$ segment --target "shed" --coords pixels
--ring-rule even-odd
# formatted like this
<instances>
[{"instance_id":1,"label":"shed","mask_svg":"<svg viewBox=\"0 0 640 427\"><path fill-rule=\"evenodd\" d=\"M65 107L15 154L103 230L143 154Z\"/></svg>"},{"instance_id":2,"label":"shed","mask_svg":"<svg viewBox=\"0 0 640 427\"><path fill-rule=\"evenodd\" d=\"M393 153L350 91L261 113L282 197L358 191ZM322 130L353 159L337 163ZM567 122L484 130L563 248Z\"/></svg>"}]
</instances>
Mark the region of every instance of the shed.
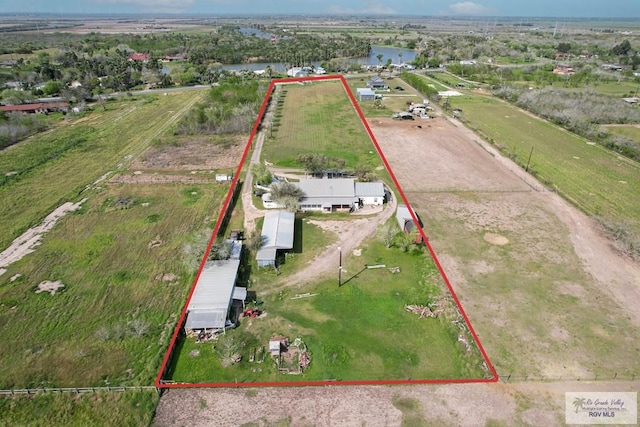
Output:
<instances>
[{"instance_id":1,"label":"shed","mask_svg":"<svg viewBox=\"0 0 640 427\"><path fill-rule=\"evenodd\" d=\"M367 101L375 101L375 92L370 88L357 88L356 91L357 91L357 95L358 101L364 102Z\"/></svg>"},{"instance_id":2,"label":"shed","mask_svg":"<svg viewBox=\"0 0 640 427\"><path fill-rule=\"evenodd\" d=\"M422 227L422 223L419 217L415 212L404 204L400 204L397 208L396 217L398 224L403 232L407 233L411 233L416 227L416 225L411 214L412 211L419 222L421 228Z\"/></svg>"},{"instance_id":3,"label":"shed","mask_svg":"<svg viewBox=\"0 0 640 427\"><path fill-rule=\"evenodd\" d=\"M300 210L305 211L317 211L330 212L344 210L351 210L358 200L355 195L355 183L353 179L347 178L330 179L324 178L320 179L306 178L300 180L298 184L305 195L300 201Z\"/></svg>"},{"instance_id":4,"label":"shed","mask_svg":"<svg viewBox=\"0 0 640 427\"><path fill-rule=\"evenodd\" d=\"M374 205L372 206L382 205L384 202L385 194L384 187L382 182L355 182L355 195L358 200L358 202L361 206L366 205Z\"/></svg>"},{"instance_id":5,"label":"shed","mask_svg":"<svg viewBox=\"0 0 640 427\"><path fill-rule=\"evenodd\" d=\"M289 250L293 248L295 215L294 213L282 210L270 211L265 214L262 231L263 244L256 254L256 259L259 267L271 266L275 266L277 253L278 250Z\"/></svg>"},{"instance_id":6,"label":"shed","mask_svg":"<svg viewBox=\"0 0 640 427\"><path fill-rule=\"evenodd\" d=\"M229 259L223 260L207 261L199 276L187 308L187 317L184 329L204 329L223 330L234 325L228 317L232 302L235 299L242 301L246 298L246 289L235 286L240 260L242 245L241 241L229 241L231 245L231 255Z\"/></svg>"}]
</instances>

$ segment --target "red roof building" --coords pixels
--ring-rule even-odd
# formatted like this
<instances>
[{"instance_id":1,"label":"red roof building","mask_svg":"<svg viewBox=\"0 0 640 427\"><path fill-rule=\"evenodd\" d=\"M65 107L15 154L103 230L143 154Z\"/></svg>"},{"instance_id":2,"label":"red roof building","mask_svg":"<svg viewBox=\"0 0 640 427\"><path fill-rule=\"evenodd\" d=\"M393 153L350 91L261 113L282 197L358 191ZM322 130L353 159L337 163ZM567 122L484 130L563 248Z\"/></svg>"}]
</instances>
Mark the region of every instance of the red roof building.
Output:
<instances>
[{"instance_id":1,"label":"red roof building","mask_svg":"<svg viewBox=\"0 0 640 427\"><path fill-rule=\"evenodd\" d=\"M51 112L58 111L64 111L68 110L69 104L65 102L52 102L50 103L34 103L28 104L8 105L4 105L0 106L0 111L9 112L20 112L26 114L30 113L35 114L47 114Z\"/></svg>"}]
</instances>

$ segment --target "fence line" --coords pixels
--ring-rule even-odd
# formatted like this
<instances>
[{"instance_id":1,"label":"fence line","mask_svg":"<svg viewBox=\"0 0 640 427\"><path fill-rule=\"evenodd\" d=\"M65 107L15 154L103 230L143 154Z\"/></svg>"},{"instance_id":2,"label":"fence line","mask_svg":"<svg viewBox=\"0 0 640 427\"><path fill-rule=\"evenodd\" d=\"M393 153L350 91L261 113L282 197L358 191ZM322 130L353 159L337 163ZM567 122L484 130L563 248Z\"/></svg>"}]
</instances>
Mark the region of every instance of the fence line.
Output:
<instances>
[{"instance_id":1,"label":"fence line","mask_svg":"<svg viewBox=\"0 0 640 427\"><path fill-rule=\"evenodd\" d=\"M533 375L523 375L503 374L499 374L499 382L546 382L569 381L635 381L636 379L640 380L640 374L636 373L629 375L619 375L617 372L612 374L585 376L575 376L567 375L555 376Z\"/></svg>"},{"instance_id":2,"label":"fence line","mask_svg":"<svg viewBox=\"0 0 640 427\"><path fill-rule=\"evenodd\" d=\"M109 386L105 387L78 387L56 388L40 388L18 389L0 390L0 396L27 395L34 395L40 393L73 393L80 394L87 393L110 392L122 392L134 390L136 391L149 390L157 390L155 386Z\"/></svg>"}]
</instances>

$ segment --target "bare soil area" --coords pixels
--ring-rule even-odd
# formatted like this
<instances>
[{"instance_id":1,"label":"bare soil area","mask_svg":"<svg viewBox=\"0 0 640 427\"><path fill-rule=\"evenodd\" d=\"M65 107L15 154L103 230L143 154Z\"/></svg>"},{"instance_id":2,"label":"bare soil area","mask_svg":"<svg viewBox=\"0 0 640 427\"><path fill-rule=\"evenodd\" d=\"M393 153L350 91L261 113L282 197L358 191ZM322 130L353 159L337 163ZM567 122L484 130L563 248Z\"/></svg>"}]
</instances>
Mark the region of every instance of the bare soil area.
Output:
<instances>
[{"instance_id":1,"label":"bare soil area","mask_svg":"<svg viewBox=\"0 0 640 427\"><path fill-rule=\"evenodd\" d=\"M412 425L464 426L505 425L533 425L556 426L565 425L565 391L637 391L640 382L593 383L581 381L559 383L477 384L420 385L412 386L348 386L235 389L210 389L170 390L163 396L157 409L153 426L236 426L243 425L268 426L389 426Z\"/></svg>"},{"instance_id":2,"label":"bare soil area","mask_svg":"<svg viewBox=\"0 0 640 427\"><path fill-rule=\"evenodd\" d=\"M154 423L160 426L191 425L292 425L301 426L422 425L564 425L566 391L638 391L640 381L583 381L611 364L622 370L621 376L638 370L640 307L640 266L616 253L591 220L545 188L463 126L441 118L417 123L375 118L369 124L410 202L425 221L427 235L494 365L502 375L516 372L548 379L566 378L565 381L404 386L170 390L161 399Z\"/></svg>"},{"instance_id":3,"label":"bare soil area","mask_svg":"<svg viewBox=\"0 0 640 427\"><path fill-rule=\"evenodd\" d=\"M246 141L239 139L225 144L212 143L206 140L192 140L186 141L176 146L168 144L160 147L154 146L149 147L143 155L133 162L130 168L132 170L185 170L189 171L202 170L229 169L235 170L241 157Z\"/></svg>"}]
</instances>

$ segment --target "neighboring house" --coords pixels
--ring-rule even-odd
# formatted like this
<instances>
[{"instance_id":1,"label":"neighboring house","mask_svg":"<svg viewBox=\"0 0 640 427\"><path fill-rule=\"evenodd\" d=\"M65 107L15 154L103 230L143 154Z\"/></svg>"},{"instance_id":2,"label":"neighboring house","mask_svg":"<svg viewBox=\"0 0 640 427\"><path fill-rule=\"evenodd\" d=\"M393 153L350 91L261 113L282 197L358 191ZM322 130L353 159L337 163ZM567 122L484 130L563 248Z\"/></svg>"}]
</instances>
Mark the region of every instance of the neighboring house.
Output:
<instances>
[{"instance_id":1,"label":"neighboring house","mask_svg":"<svg viewBox=\"0 0 640 427\"><path fill-rule=\"evenodd\" d=\"M358 88L356 89L357 93L357 97L358 101L364 102L367 101L375 101L375 97L376 95L374 91L370 88Z\"/></svg>"},{"instance_id":2,"label":"neighboring house","mask_svg":"<svg viewBox=\"0 0 640 427\"><path fill-rule=\"evenodd\" d=\"M459 65L476 65L477 63L477 61L475 60L462 60L458 62L461 64Z\"/></svg>"},{"instance_id":3,"label":"neighboring house","mask_svg":"<svg viewBox=\"0 0 640 427\"><path fill-rule=\"evenodd\" d=\"M232 306L235 300L239 306L243 306L247 293L246 288L236 287L236 283L242 249L242 241L230 240L228 242L231 246L231 255L229 259L223 260L207 261L199 276L187 308L187 317L185 323L185 330L224 330L235 327L235 319L229 319Z\"/></svg>"},{"instance_id":4,"label":"neighboring house","mask_svg":"<svg viewBox=\"0 0 640 427\"><path fill-rule=\"evenodd\" d=\"M69 104L65 102L53 102L49 103L35 103L29 104L7 105L0 105L0 111L9 112L19 112L25 114L47 114L51 112L63 111L67 111L69 107Z\"/></svg>"},{"instance_id":5,"label":"neighboring house","mask_svg":"<svg viewBox=\"0 0 640 427\"><path fill-rule=\"evenodd\" d=\"M383 205L385 197L384 187L382 182L355 182L355 195L358 200L358 204L361 206L376 206Z\"/></svg>"},{"instance_id":6,"label":"neighboring house","mask_svg":"<svg viewBox=\"0 0 640 427\"><path fill-rule=\"evenodd\" d=\"M300 211L319 211L323 212L346 211L350 211L358 200L355 195L355 181L352 179L300 179L298 185L305 195L300 201Z\"/></svg>"},{"instance_id":7,"label":"neighboring house","mask_svg":"<svg viewBox=\"0 0 640 427\"><path fill-rule=\"evenodd\" d=\"M262 239L263 243L261 247L257 252L256 257L258 267L276 266L277 250L293 250L295 214L288 211L280 210L276 211L267 212L264 218L262 230Z\"/></svg>"},{"instance_id":8,"label":"neighboring house","mask_svg":"<svg viewBox=\"0 0 640 427\"><path fill-rule=\"evenodd\" d=\"M378 76L374 76L367 84L366 86L371 89L373 90L388 89L389 87L387 83L380 77Z\"/></svg>"},{"instance_id":9,"label":"neighboring house","mask_svg":"<svg viewBox=\"0 0 640 427\"><path fill-rule=\"evenodd\" d=\"M409 209L406 205L402 204L397 206L396 219L400 228L404 233L409 234L416 230L416 224L413 218ZM422 227L422 223L420 219L417 214L413 211L414 214L419 223L420 227ZM423 240L419 234L415 242L420 242Z\"/></svg>"},{"instance_id":10,"label":"neighboring house","mask_svg":"<svg viewBox=\"0 0 640 427\"><path fill-rule=\"evenodd\" d=\"M146 62L150 59L150 55L149 54L139 53L129 54L128 59L131 61L137 61Z\"/></svg>"},{"instance_id":11,"label":"neighboring house","mask_svg":"<svg viewBox=\"0 0 640 427\"><path fill-rule=\"evenodd\" d=\"M623 100L624 101L630 104L634 105L638 105L640 98L636 97L630 97L628 98L622 98Z\"/></svg>"},{"instance_id":12,"label":"neighboring house","mask_svg":"<svg viewBox=\"0 0 640 427\"><path fill-rule=\"evenodd\" d=\"M307 69L299 67L294 67L292 68L287 70L287 76L292 77L306 77L309 75L309 71Z\"/></svg>"},{"instance_id":13,"label":"neighboring house","mask_svg":"<svg viewBox=\"0 0 640 427\"><path fill-rule=\"evenodd\" d=\"M75 88L82 87L82 85L80 81L74 80L69 85L70 88Z\"/></svg>"}]
</instances>

